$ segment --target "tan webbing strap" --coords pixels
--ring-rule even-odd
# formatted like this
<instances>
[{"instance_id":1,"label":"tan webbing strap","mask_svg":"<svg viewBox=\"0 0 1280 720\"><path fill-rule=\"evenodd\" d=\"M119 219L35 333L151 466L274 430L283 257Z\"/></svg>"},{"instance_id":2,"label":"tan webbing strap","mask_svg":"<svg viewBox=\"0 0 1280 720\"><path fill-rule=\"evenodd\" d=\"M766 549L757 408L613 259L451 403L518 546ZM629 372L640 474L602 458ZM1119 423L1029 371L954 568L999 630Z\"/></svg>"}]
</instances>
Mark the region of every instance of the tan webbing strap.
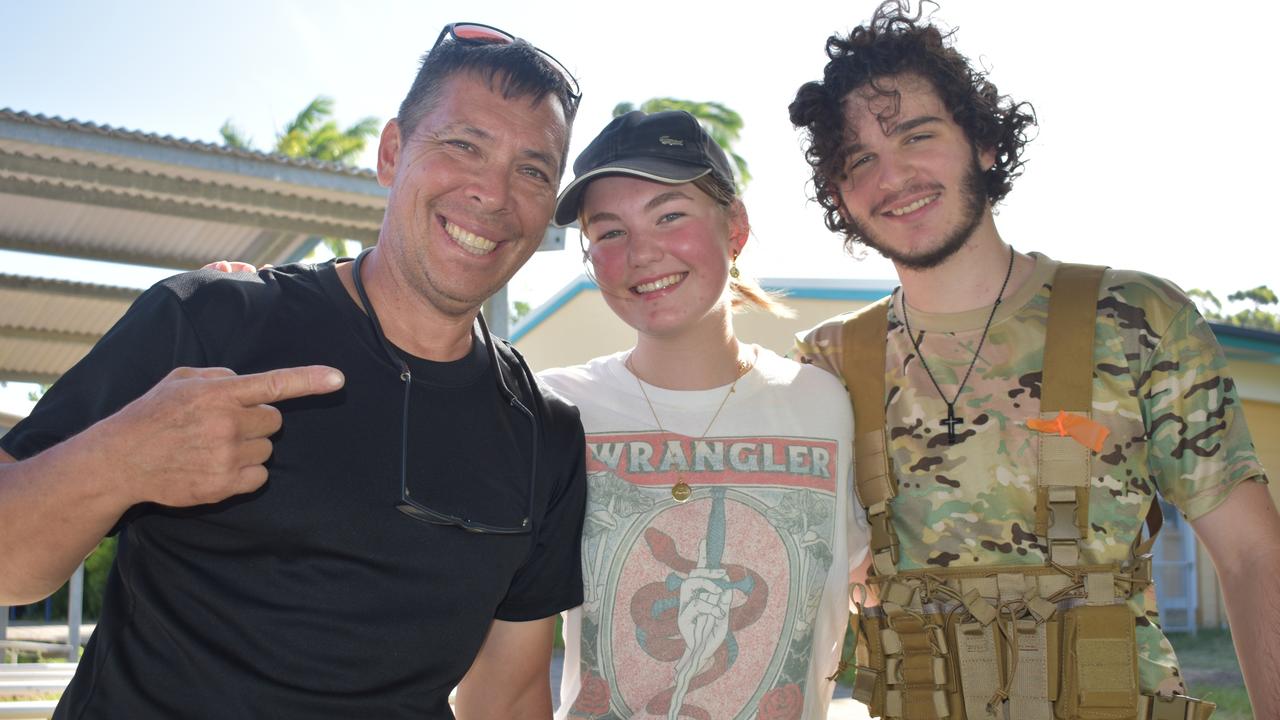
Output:
<instances>
[{"instance_id":1,"label":"tan webbing strap","mask_svg":"<svg viewBox=\"0 0 1280 720\"><path fill-rule=\"evenodd\" d=\"M1209 720L1216 708L1216 703L1180 695L1165 697L1144 695L1139 697L1137 720Z\"/></svg>"},{"instance_id":2,"label":"tan webbing strap","mask_svg":"<svg viewBox=\"0 0 1280 720\"><path fill-rule=\"evenodd\" d=\"M886 341L888 320L888 310L892 301L892 296L888 296L862 308L844 323L842 341L842 371L853 405L858 432L883 429L885 424L884 410Z\"/></svg>"},{"instance_id":3,"label":"tan webbing strap","mask_svg":"<svg viewBox=\"0 0 1280 720\"><path fill-rule=\"evenodd\" d=\"M858 498L866 511L872 530L870 548L872 555L872 575L888 576L895 574L898 557L898 540L892 526L888 503L897 493L897 482L890 465L885 427L885 377L887 318L892 295L860 310L844 324L842 332L842 375L849 393L855 418L854 457Z\"/></svg>"},{"instance_id":4,"label":"tan webbing strap","mask_svg":"<svg viewBox=\"0 0 1280 720\"><path fill-rule=\"evenodd\" d=\"M1153 497L1146 518L1147 537L1143 541L1141 532L1137 533L1134 540L1129 565L1125 568L1129 574L1129 593L1134 594L1141 592L1153 582L1152 569L1153 560L1151 552L1163 523L1163 514L1158 497Z\"/></svg>"},{"instance_id":5,"label":"tan webbing strap","mask_svg":"<svg viewBox=\"0 0 1280 720\"><path fill-rule=\"evenodd\" d=\"M1097 300L1104 267L1063 263L1056 270L1049 305L1041 387L1041 419L1050 420L1062 412L1089 416L1091 412L1094 340ZM1075 565L1080 561L1080 543L1088 533L1088 501L1091 451L1071 436L1041 434L1036 512L1036 533L1049 550L1049 559L1060 564Z\"/></svg>"},{"instance_id":6,"label":"tan webbing strap","mask_svg":"<svg viewBox=\"0 0 1280 720\"><path fill-rule=\"evenodd\" d=\"M1093 342L1098 293L1105 267L1062 263L1055 273L1049 308L1041 397L1041 410L1056 412L1060 410L1085 413L1091 410L1093 365Z\"/></svg>"},{"instance_id":7,"label":"tan webbing strap","mask_svg":"<svg viewBox=\"0 0 1280 720\"><path fill-rule=\"evenodd\" d=\"M1145 522L1147 531L1147 539L1135 544L1134 556L1140 556L1150 552L1163 524L1163 512L1158 498L1153 496Z\"/></svg>"}]
</instances>

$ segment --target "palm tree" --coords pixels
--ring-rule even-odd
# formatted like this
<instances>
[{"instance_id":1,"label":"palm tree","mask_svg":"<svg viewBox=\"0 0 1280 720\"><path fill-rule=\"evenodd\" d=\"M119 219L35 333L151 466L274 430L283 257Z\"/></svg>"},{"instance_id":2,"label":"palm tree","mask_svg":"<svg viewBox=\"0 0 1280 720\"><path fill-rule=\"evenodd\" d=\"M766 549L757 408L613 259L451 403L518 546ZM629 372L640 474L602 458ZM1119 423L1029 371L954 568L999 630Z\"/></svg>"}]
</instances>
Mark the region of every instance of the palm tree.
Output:
<instances>
[{"instance_id":1,"label":"palm tree","mask_svg":"<svg viewBox=\"0 0 1280 720\"><path fill-rule=\"evenodd\" d=\"M333 99L325 96L317 96L281 131L277 133L273 152L294 158L305 158L345 165L354 165L370 139L378 134L381 122L375 117L365 117L344 130L339 128L336 121L332 119L334 103ZM251 140L228 120L221 127L219 132L227 146L248 151L254 150ZM337 256L347 255L346 241L335 237L327 237L322 241Z\"/></svg>"},{"instance_id":2,"label":"palm tree","mask_svg":"<svg viewBox=\"0 0 1280 720\"><path fill-rule=\"evenodd\" d=\"M647 113L671 110L682 110L688 112L699 120L708 133L732 159L738 172L739 191L744 190L751 178L747 162L744 158L733 150L733 146L738 140L744 123L740 114L721 103L712 101L701 102L664 97L645 100L638 109ZM638 108L633 103L623 102L615 106L612 114L615 118Z\"/></svg>"},{"instance_id":3,"label":"palm tree","mask_svg":"<svg viewBox=\"0 0 1280 720\"><path fill-rule=\"evenodd\" d=\"M277 134L273 152L295 158L306 158L353 166L369 140L377 134L380 128L380 121L375 117L365 117L344 130L339 129L336 121L332 119L334 104L333 99L325 96L317 96L290 122ZM228 146L246 150L253 150L251 141L228 120L220 127L220 133Z\"/></svg>"}]
</instances>

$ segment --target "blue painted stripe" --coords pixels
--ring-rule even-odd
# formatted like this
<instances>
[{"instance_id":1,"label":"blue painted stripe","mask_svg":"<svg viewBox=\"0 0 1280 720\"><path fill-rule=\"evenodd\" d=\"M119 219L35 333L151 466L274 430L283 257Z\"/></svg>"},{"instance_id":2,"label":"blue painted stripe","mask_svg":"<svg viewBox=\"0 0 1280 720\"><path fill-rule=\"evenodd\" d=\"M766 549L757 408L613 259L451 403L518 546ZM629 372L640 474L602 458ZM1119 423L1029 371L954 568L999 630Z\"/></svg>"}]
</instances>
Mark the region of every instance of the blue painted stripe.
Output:
<instances>
[{"instance_id":1,"label":"blue painted stripe","mask_svg":"<svg viewBox=\"0 0 1280 720\"><path fill-rule=\"evenodd\" d=\"M1268 363L1274 365L1280 365L1280 341L1267 341L1229 336L1219 336L1219 342L1228 355L1242 359ZM1236 351L1241 354L1237 355L1231 351Z\"/></svg>"},{"instance_id":2,"label":"blue painted stripe","mask_svg":"<svg viewBox=\"0 0 1280 720\"><path fill-rule=\"evenodd\" d=\"M810 287L793 287L778 285L764 285L765 290L784 293L786 298L793 299L837 300L850 301L865 301L874 302L890 294L890 290L862 289L822 288Z\"/></svg>"},{"instance_id":3,"label":"blue painted stripe","mask_svg":"<svg viewBox=\"0 0 1280 720\"><path fill-rule=\"evenodd\" d=\"M1280 333L1252 328L1247 328L1215 322L1209 324L1220 344L1229 356L1241 359L1266 363L1280 366Z\"/></svg>"},{"instance_id":4,"label":"blue painted stripe","mask_svg":"<svg viewBox=\"0 0 1280 720\"><path fill-rule=\"evenodd\" d=\"M511 330L508 339L511 343L516 343L525 335L543 322L583 291L596 289L596 284L584 275L580 276L558 292L548 301L532 311L518 322Z\"/></svg>"}]
</instances>

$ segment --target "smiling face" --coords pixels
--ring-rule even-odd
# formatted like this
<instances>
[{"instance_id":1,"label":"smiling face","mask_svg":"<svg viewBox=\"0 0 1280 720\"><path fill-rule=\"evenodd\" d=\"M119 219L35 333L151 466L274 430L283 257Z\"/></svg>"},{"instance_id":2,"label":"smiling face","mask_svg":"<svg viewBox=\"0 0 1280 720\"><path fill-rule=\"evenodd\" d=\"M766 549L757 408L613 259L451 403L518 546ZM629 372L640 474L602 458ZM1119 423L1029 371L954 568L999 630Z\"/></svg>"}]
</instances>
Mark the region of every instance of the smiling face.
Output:
<instances>
[{"instance_id":1,"label":"smiling face","mask_svg":"<svg viewBox=\"0 0 1280 720\"><path fill-rule=\"evenodd\" d=\"M402 137L395 121L389 122L382 133L378 165L378 180L391 190L378 247L412 290L444 314L454 316L471 312L509 280L538 247L553 211L569 131L562 107L552 96L534 104L528 97L504 98L477 75L462 71L445 82L432 108L419 120L412 137Z\"/></svg>"},{"instance_id":2,"label":"smiling face","mask_svg":"<svg viewBox=\"0 0 1280 720\"><path fill-rule=\"evenodd\" d=\"M726 291L731 254L740 251L748 233L747 217L739 202L726 208L691 183L669 185L618 174L593 180L584 192L582 208L583 230L589 241L588 254L597 281L609 306L622 320L642 334L660 336L680 334L704 325L722 327L730 306Z\"/></svg>"},{"instance_id":3,"label":"smiling face","mask_svg":"<svg viewBox=\"0 0 1280 720\"><path fill-rule=\"evenodd\" d=\"M984 222L990 225L990 213L982 187L982 171L994 162L994 152L975 149L927 81L911 74L878 80L881 89L899 92L895 108L895 98L865 86L847 95L844 104L847 150L843 179L838 186L843 215L863 242L900 266L918 270L937 266L958 251Z\"/></svg>"}]
</instances>

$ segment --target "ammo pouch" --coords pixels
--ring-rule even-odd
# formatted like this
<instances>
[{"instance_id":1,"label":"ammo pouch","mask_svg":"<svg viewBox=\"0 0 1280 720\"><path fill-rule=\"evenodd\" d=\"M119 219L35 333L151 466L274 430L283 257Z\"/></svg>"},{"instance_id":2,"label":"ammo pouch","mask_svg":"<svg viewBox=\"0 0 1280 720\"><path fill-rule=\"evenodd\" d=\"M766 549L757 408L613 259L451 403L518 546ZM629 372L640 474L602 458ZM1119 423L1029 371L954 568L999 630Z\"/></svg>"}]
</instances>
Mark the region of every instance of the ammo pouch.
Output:
<instances>
[{"instance_id":1,"label":"ammo pouch","mask_svg":"<svg viewBox=\"0 0 1280 720\"><path fill-rule=\"evenodd\" d=\"M1061 621L1062 653L1061 683L1055 713L1058 720L1124 720L1135 717L1138 698L1138 672L1134 615L1126 604L1084 605L1066 610Z\"/></svg>"},{"instance_id":2,"label":"ammo pouch","mask_svg":"<svg viewBox=\"0 0 1280 720\"><path fill-rule=\"evenodd\" d=\"M864 609L852 619L857 623L855 699L866 704L873 717L908 720L1207 720L1214 705L1185 697L1161 698L1140 695L1134 615L1125 601L1124 575L1113 585L1108 574L1096 573L1091 604L1078 584L1055 603L1040 599L1036 593L1058 582L1050 576L1015 576L1005 572L998 581L1000 594L986 599L974 587L997 578L902 578L887 584L883 606ZM1112 599L1101 594L1114 587Z\"/></svg>"},{"instance_id":3,"label":"ammo pouch","mask_svg":"<svg viewBox=\"0 0 1280 720\"><path fill-rule=\"evenodd\" d=\"M945 718L954 716L951 704L958 695L959 685L944 626L945 618L941 613L902 613L889 618L877 608L868 608L857 619L866 642L857 648L857 671L853 693L853 698L867 705L871 715L887 718Z\"/></svg>"}]
</instances>

